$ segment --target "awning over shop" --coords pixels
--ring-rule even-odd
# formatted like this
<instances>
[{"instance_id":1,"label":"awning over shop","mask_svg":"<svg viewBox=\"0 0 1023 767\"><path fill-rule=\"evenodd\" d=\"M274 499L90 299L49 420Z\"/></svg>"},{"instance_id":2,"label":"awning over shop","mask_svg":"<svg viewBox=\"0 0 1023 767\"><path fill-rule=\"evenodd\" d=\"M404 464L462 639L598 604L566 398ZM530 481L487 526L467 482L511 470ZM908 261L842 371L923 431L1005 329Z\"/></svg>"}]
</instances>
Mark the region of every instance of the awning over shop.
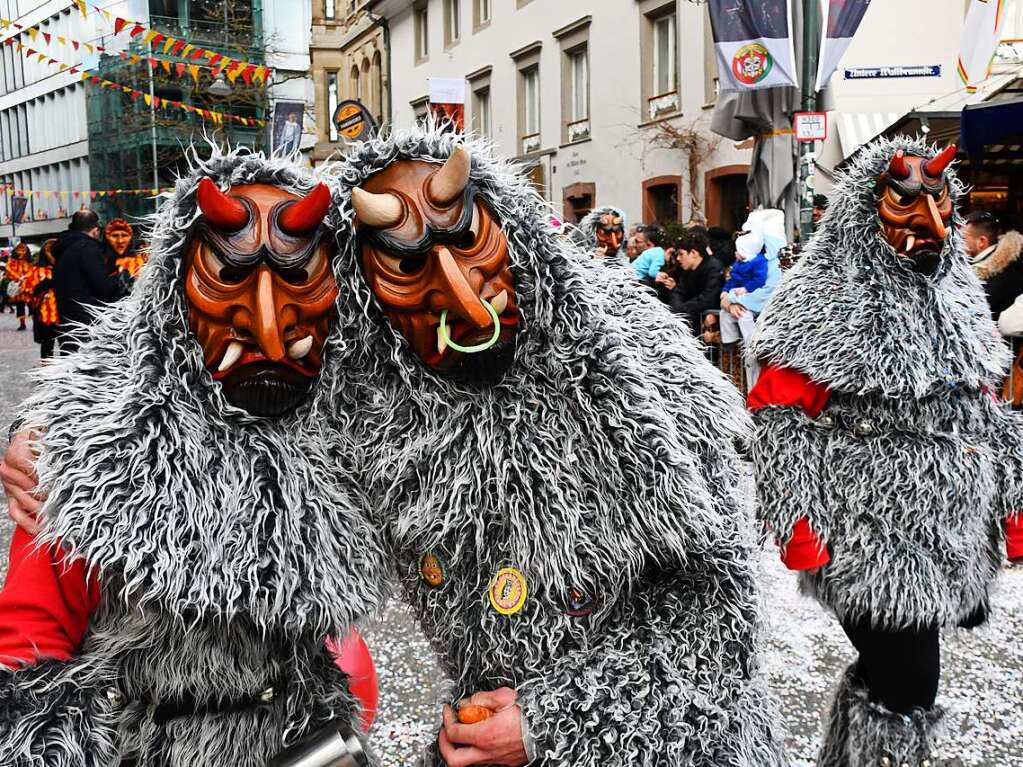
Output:
<instances>
[{"instance_id":1,"label":"awning over shop","mask_svg":"<svg viewBox=\"0 0 1023 767\"><path fill-rule=\"evenodd\" d=\"M881 133L889 126L898 119L899 113L886 113L875 112L871 113L839 113L839 133L843 158L847 158L862 145Z\"/></svg>"},{"instance_id":2,"label":"awning over shop","mask_svg":"<svg viewBox=\"0 0 1023 767\"><path fill-rule=\"evenodd\" d=\"M975 162L982 155L985 166L1023 163L1023 98L1011 100L978 104L965 107L962 111L960 129L960 146Z\"/></svg>"}]
</instances>

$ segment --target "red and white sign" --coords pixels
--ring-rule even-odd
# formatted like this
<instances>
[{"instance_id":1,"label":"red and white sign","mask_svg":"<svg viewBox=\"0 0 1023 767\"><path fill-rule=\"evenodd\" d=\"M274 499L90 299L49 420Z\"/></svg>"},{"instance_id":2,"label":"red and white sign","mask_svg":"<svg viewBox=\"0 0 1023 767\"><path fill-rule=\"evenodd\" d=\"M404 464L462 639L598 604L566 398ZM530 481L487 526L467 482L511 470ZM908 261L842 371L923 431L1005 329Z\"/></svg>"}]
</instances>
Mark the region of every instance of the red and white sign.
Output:
<instances>
[{"instance_id":1,"label":"red and white sign","mask_svg":"<svg viewBox=\"0 0 1023 767\"><path fill-rule=\"evenodd\" d=\"M823 112L802 112L794 114L794 124L797 141L823 141L827 139L827 115Z\"/></svg>"}]
</instances>

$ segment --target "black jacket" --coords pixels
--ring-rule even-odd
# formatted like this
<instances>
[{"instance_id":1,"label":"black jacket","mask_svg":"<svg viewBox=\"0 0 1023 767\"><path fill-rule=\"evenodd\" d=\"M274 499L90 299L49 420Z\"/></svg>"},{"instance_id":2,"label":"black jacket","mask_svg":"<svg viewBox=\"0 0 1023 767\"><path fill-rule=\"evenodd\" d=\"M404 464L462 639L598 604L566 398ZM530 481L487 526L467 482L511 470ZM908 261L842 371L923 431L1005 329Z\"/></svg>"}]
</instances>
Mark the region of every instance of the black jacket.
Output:
<instances>
[{"instance_id":1,"label":"black jacket","mask_svg":"<svg viewBox=\"0 0 1023 767\"><path fill-rule=\"evenodd\" d=\"M670 291L666 291L666 300L672 312L694 316L705 311L720 308L720 294L724 283L723 268L720 262L714 257L706 256L695 270L689 271L679 269L676 273L676 287Z\"/></svg>"},{"instance_id":2,"label":"black jacket","mask_svg":"<svg viewBox=\"0 0 1023 767\"><path fill-rule=\"evenodd\" d=\"M53 272L52 286L56 298L62 330L71 323L79 322L86 323L90 321L88 307L110 302L121 297L123 290L121 282L116 275L116 266L106 259L104 249L100 243L83 232L70 231L62 233L55 247L57 259Z\"/></svg>"}]
</instances>

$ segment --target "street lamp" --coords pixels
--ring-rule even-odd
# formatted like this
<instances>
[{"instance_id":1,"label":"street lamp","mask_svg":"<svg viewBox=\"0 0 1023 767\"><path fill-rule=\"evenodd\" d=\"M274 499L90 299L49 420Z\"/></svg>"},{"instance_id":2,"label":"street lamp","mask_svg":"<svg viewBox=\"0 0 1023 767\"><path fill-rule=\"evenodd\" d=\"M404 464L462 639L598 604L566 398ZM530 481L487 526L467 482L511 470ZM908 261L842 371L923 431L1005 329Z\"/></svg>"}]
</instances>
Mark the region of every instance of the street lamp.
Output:
<instances>
[{"instance_id":1,"label":"street lamp","mask_svg":"<svg viewBox=\"0 0 1023 767\"><path fill-rule=\"evenodd\" d=\"M213 96L222 97L230 95L232 91L230 86L226 82L223 73L218 73L215 78L214 82L209 86L207 92Z\"/></svg>"}]
</instances>

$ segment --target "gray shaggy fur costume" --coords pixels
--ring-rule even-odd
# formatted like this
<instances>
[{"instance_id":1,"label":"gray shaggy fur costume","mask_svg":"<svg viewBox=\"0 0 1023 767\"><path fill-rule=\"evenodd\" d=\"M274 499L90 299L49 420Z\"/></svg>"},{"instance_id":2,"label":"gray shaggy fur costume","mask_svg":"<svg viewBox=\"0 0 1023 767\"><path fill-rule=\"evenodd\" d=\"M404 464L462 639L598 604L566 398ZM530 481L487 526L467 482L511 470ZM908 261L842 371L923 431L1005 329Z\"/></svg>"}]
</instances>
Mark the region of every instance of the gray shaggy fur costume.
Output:
<instances>
[{"instance_id":1,"label":"gray shaggy fur costume","mask_svg":"<svg viewBox=\"0 0 1023 767\"><path fill-rule=\"evenodd\" d=\"M785 764L773 709L758 669L759 607L750 523L739 495L735 441L747 435L748 422L737 393L705 359L691 336L655 301L613 270L595 270L545 223L549 212L514 167L494 160L478 145L472 145L472 180L507 234L522 320L513 365L499 384L479 388L440 377L423 366L381 312L360 273L357 243L342 241L344 352L329 359L338 383L332 411L338 418L339 445L348 445L387 538L405 595L454 683L453 700L506 685L515 688L536 748L536 765L758 767ZM404 133L363 145L333 169L343 183L338 199L339 228L353 218L348 189L399 158L441 162L450 155L454 138L433 131ZM522 611L506 617L492 609L487 595L489 579L506 565L523 572L530 592ZM444 557L447 580L433 589L420 578L419 558L427 551ZM566 600L572 586L596 599L594 612L579 618L567 614ZM637 344L633 328L648 328L649 336ZM432 746L424 763L442 764Z\"/></svg>"},{"instance_id":2,"label":"gray shaggy fur costume","mask_svg":"<svg viewBox=\"0 0 1023 767\"><path fill-rule=\"evenodd\" d=\"M929 144L902 138L876 141L862 149L834 191L826 217L800 262L788 273L762 315L752 351L761 361L800 371L832 391L827 407L817 420L792 407L767 407L757 412L754 448L761 516L781 542L789 539L795 521L804 516L828 548L832 559L818 574L801 573L801 586L844 620L869 619L877 629L896 630L916 626L954 626L986 606L989 588L1003 561L1004 519L1021 505L1023 436L1020 420L989 393L997 390L1010 358L991 321L981 286L967 262L954 221L933 277L914 273L882 236L874 184L897 149L928 158L937 154ZM832 747L843 758L821 758L825 765L874 765L880 754L915 765L929 749L929 722L908 723L867 703L866 694L846 680L836 700L832 732L849 727L849 748ZM949 171L953 198L961 197L964 187Z\"/></svg>"},{"instance_id":3,"label":"gray shaggy fur costume","mask_svg":"<svg viewBox=\"0 0 1023 767\"><path fill-rule=\"evenodd\" d=\"M615 206L601 206L590 211L578 224L571 228L569 235L572 241L581 252L592 257L599 245L596 236L596 230L601 217L609 213L619 216L622 220L623 238L620 249L616 255L612 257L612 261L623 264L627 264L627 258L624 251L627 244L628 223L625 211Z\"/></svg>"},{"instance_id":4,"label":"gray shaggy fur costume","mask_svg":"<svg viewBox=\"0 0 1023 767\"><path fill-rule=\"evenodd\" d=\"M322 421L311 415L327 387L317 386L311 402L277 421L255 418L230 405L204 367L200 346L188 329L182 261L189 228L198 215L194 194L200 177L209 176L222 185L264 182L304 194L312 186L309 177L289 162L236 151L198 164L153 217L151 259L132 295L100 315L80 352L43 368L42 383L29 402L27 425L44 431L38 471L49 498L42 512L42 542L61 541L71 557L82 557L99 573L103 595L78 654L68 663L45 661L26 669L0 672L0 764L57 767L113 767L134 761L147 767L262 767L282 747L336 716L352 718L357 710L343 675L323 647L327 634L343 636L355 619L380 605L387 575L380 539L362 514L363 502L330 454ZM194 714L159 723L153 704L192 695L198 701L250 697L273 684L274 701L232 713ZM334 356L340 330L334 326L325 355Z\"/></svg>"}]
</instances>

